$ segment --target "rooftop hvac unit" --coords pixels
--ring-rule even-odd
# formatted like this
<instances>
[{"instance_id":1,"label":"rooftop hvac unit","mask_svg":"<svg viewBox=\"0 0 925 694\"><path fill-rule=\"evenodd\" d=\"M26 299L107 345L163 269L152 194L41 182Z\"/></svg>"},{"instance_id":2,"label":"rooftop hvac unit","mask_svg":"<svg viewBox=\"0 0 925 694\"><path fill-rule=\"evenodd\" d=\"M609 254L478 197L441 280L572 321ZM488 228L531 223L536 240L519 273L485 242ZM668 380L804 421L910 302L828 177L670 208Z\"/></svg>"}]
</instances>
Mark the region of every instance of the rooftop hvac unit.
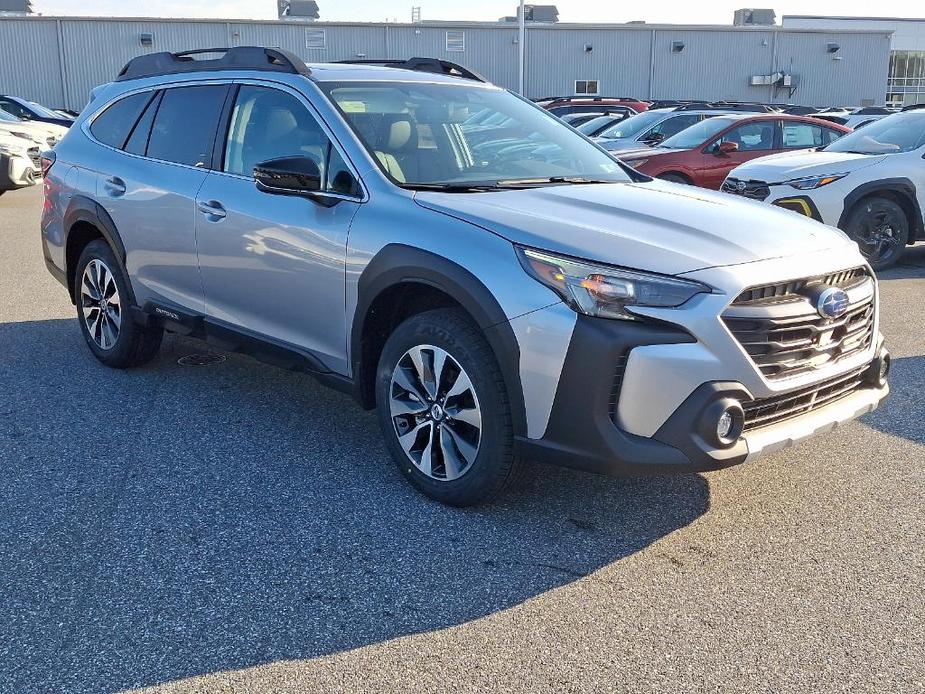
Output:
<instances>
[{"instance_id":1,"label":"rooftop hvac unit","mask_svg":"<svg viewBox=\"0 0 925 694\"><path fill-rule=\"evenodd\" d=\"M556 23L559 21L559 13L556 5L524 5L524 12L525 22ZM499 21L506 22L517 22L519 18L519 8L516 15L503 17Z\"/></svg>"},{"instance_id":2,"label":"rooftop hvac unit","mask_svg":"<svg viewBox=\"0 0 925 694\"><path fill-rule=\"evenodd\" d=\"M777 15L773 9L757 9L745 8L734 11L734 26L774 26Z\"/></svg>"},{"instance_id":3,"label":"rooftop hvac unit","mask_svg":"<svg viewBox=\"0 0 925 694\"><path fill-rule=\"evenodd\" d=\"M278 14L280 19L316 20L319 19L319 10L318 3L313 0L277 0L278 6Z\"/></svg>"}]
</instances>

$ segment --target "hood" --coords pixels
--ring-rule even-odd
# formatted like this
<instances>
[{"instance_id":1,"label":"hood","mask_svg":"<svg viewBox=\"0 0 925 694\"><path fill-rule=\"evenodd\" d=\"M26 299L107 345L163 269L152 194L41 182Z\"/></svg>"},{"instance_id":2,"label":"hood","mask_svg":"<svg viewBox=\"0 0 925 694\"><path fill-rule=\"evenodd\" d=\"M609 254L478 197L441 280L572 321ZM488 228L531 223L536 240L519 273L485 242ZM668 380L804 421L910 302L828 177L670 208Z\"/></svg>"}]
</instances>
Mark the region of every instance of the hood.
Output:
<instances>
[{"instance_id":1,"label":"hood","mask_svg":"<svg viewBox=\"0 0 925 694\"><path fill-rule=\"evenodd\" d=\"M817 175L848 173L879 163L886 157L882 155L871 155L835 152L802 150L798 152L789 152L762 157L736 167L729 175L734 178L765 181L771 183L777 183L795 179Z\"/></svg>"},{"instance_id":2,"label":"hood","mask_svg":"<svg viewBox=\"0 0 925 694\"><path fill-rule=\"evenodd\" d=\"M66 134L67 128L51 124L34 121L8 122L4 121L0 121L0 130L8 132L14 131L26 133L44 144L49 136L59 140Z\"/></svg>"},{"instance_id":3,"label":"hood","mask_svg":"<svg viewBox=\"0 0 925 694\"><path fill-rule=\"evenodd\" d=\"M475 224L515 243L609 264L674 275L715 266L739 264L842 247L852 243L839 231L788 211L726 194L659 181L640 183L553 186L523 190L462 194L416 192L415 201L423 207Z\"/></svg>"},{"instance_id":4,"label":"hood","mask_svg":"<svg viewBox=\"0 0 925 694\"><path fill-rule=\"evenodd\" d=\"M628 160L657 157L680 152L687 151L685 150L670 148L648 147L635 147L633 148L619 151L618 158L622 160Z\"/></svg>"}]
</instances>

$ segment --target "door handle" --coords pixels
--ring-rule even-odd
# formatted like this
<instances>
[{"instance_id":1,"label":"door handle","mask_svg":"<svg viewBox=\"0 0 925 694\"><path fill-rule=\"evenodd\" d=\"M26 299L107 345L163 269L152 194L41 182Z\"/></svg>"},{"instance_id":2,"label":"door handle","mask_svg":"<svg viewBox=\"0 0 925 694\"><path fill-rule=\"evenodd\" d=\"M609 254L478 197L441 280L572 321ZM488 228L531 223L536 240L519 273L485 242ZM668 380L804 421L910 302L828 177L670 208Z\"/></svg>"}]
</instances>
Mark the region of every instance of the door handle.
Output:
<instances>
[{"instance_id":1,"label":"door handle","mask_svg":"<svg viewBox=\"0 0 925 694\"><path fill-rule=\"evenodd\" d=\"M104 182L104 188L111 197L119 197L125 194L126 190L126 186L123 180L118 177L111 177Z\"/></svg>"},{"instance_id":2,"label":"door handle","mask_svg":"<svg viewBox=\"0 0 925 694\"><path fill-rule=\"evenodd\" d=\"M226 211L220 202L214 200L197 202L197 206L200 212L212 221L219 221L226 217Z\"/></svg>"}]
</instances>

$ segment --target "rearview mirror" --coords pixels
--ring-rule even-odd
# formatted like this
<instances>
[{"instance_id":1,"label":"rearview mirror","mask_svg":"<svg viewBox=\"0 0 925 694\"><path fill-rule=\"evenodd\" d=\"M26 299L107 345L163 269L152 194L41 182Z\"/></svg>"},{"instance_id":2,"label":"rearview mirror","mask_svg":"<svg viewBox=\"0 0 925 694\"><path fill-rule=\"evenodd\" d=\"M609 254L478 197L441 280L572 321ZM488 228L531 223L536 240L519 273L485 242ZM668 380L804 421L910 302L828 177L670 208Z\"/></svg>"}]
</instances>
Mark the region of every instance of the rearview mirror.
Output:
<instances>
[{"instance_id":1,"label":"rearview mirror","mask_svg":"<svg viewBox=\"0 0 925 694\"><path fill-rule=\"evenodd\" d=\"M720 154L727 155L738 151L739 147L738 143L733 141L723 141L717 146L716 151Z\"/></svg>"},{"instance_id":2,"label":"rearview mirror","mask_svg":"<svg viewBox=\"0 0 925 694\"><path fill-rule=\"evenodd\" d=\"M273 194L294 195L308 195L321 192L321 174L318 165L312 158L304 156L295 156L272 159L260 163L254 168L253 173L257 187L261 191Z\"/></svg>"}]
</instances>

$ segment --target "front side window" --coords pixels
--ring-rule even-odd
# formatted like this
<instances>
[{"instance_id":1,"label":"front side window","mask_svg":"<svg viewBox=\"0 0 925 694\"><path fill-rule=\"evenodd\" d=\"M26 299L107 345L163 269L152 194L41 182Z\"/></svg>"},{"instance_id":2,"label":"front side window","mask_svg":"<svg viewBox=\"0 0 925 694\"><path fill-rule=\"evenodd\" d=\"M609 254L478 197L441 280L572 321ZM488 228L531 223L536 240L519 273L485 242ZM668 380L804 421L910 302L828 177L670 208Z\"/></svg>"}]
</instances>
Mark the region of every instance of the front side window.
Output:
<instances>
[{"instance_id":1,"label":"front side window","mask_svg":"<svg viewBox=\"0 0 925 694\"><path fill-rule=\"evenodd\" d=\"M688 114L686 115L681 115L664 120L646 133L643 139L656 138L666 139L677 134L700 121L700 116L695 114Z\"/></svg>"},{"instance_id":2,"label":"front side window","mask_svg":"<svg viewBox=\"0 0 925 694\"><path fill-rule=\"evenodd\" d=\"M515 185L519 182L566 183L547 179L576 178L614 182L631 180L617 162L549 113L505 91L479 85L410 83L331 83L324 87L354 132L386 173L398 184L444 186L470 184Z\"/></svg>"},{"instance_id":3,"label":"front side window","mask_svg":"<svg viewBox=\"0 0 925 694\"><path fill-rule=\"evenodd\" d=\"M652 110L631 116L601 133L600 137L607 139L624 139L635 137L667 117L665 113L658 110Z\"/></svg>"},{"instance_id":4,"label":"front side window","mask_svg":"<svg viewBox=\"0 0 925 694\"><path fill-rule=\"evenodd\" d=\"M147 148L147 156L160 160L204 168L208 168L211 162L213 143L227 88L209 85L173 88L165 90L152 127Z\"/></svg>"},{"instance_id":5,"label":"front side window","mask_svg":"<svg viewBox=\"0 0 925 694\"><path fill-rule=\"evenodd\" d=\"M717 145L723 142L733 142L738 144L738 151L757 151L770 150L774 148L775 130L775 121L759 121L741 125L733 129L717 141Z\"/></svg>"},{"instance_id":6,"label":"front side window","mask_svg":"<svg viewBox=\"0 0 925 694\"><path fill-rule=\"evenodd\" d=\"M314 116L302 102L292 95L276 89L245 85L240 88L232 113L224 154L223 170L229 173L251 177L255 167L265 161L286 157L307 157L317 165L321 176L323 190L349 195L358 195L358 188L352 173Z\"/></svg>"},{"instance_id":7,"label":"front side window","mask_svg":"<svg viewBox=\"0 0 925 694\"><path fill-rule=\"evenodd\" d=\"M19 104L9 99L0 99L0 109L4 110L7 113L19 119L27 119L31 117L31 114Z\"/></svg>"},{"instance_id":8,"label":"front side window","mask_svg":"<svg viewBox=\"0 0 925 694\"><path fill-rule=\"evenodd\" d=\"M826 151L866 154L887 154L907 152L917 149L925 144L925 113L915 111L895 114L869 124L862 129L846 135L826 147Z\"/></svg>"}]
</instances>

